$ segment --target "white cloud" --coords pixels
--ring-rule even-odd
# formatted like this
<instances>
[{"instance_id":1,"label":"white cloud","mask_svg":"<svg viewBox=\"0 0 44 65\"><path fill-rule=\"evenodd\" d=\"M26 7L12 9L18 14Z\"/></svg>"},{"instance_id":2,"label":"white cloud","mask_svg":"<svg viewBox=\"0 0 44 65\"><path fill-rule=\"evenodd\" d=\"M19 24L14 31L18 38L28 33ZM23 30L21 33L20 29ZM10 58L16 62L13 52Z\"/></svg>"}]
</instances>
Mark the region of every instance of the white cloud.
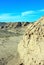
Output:
<instances>
[{"instance_id":1,"label":"white cloud","mask_svg":"<svg viewBox=\"0 0 44 65\"><path fill-rule=\"evenodd\" d=\"M38 14L36 13L44 12L44 9L40 9L42 10L37 10L33 11L35 10L26 11L21 13L22 16L33 15Z\"/></svg>"},{"instance_id":2,"label":"white cloud","mask_svg":"<svg viewBox=\"0 0 44 65\"><path fill-rule=\"evenodd\" d=\"M12 21L16 21L20 20L20 16L19 15L15 16L11 15L11 13L6 13L8 14L4 14L0 15L0 21L10 21L8 22Z\"/></svg>"},{"instance_id":3,"label":"white cloud","mask_svg":"<svg viewBox=\"0 0 44 65\"><path fill-rule=\"evenodd\" d=\"M44 12L44 9L40 9L42 10L37 10L40 12Z\"/></svg>"},{"instance_id":4,"label":"white cloud","mask_svg":"<svg viewBox=\"0 0 44 65\"><path fill-rule=\"evenodd\" d=\"M44 13L44 9L40 9L42 10L35 10L34 12L34 10L22 12L20 14L22 15L14 15L15 13L14 14L10 13L0 14L0 21L11 22L18 21L16 22L21 21L26 21L28 19L29 20L31 16L32 19L33 15L35 17L40 15L40 13L44 14L43 11ZM42 15L41 14L41 16L42 16Z\"/></svg>"},{"instance_id":5,"label":"white cloud","mask_svg":"<svg viewBox=\"0 0 44 65\"><path fill-rule=\"evenodd\" d=\"M11 16L7 13L8 14L2 14L0 15L0 19L6 19L10 17Z\"/></svg>"},{"instance_id":6,"label":"white cloud","mask_svg":"<svg viewBox=\"0 0 44 65\"><path fill-rule=\"evenodd\" d=\"M29 14L34 14L36 12L34 11L25 11L27 12L22 12L21 15L24 16L28 15Z\"/></svg>"}]
</instances>

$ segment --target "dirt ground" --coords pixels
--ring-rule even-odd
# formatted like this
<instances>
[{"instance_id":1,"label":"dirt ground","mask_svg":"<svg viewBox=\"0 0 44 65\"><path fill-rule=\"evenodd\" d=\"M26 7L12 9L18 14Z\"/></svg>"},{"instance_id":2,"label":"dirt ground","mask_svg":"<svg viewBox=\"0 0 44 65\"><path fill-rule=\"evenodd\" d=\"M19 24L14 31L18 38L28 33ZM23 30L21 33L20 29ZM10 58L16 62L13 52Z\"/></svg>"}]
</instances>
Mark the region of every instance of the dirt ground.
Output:
<instances>
[{"instance_id":1,"label":"dirt ground","mask_svg":"<svg viewBox=\"0 0 44 65\"><path fill-rule=\"evenodd\" d=\"M19 65L21 63L20 58L18 52L17 52L17 46L18 46L18 44L22 38L22 37L24 33L24 29L17 29L17 30L12 32L12 30L9 30L9 32L6 32L6 31L0 31L0 65ZM12 32L12 33L11 32Z\"/></svg>"}]
</instances>

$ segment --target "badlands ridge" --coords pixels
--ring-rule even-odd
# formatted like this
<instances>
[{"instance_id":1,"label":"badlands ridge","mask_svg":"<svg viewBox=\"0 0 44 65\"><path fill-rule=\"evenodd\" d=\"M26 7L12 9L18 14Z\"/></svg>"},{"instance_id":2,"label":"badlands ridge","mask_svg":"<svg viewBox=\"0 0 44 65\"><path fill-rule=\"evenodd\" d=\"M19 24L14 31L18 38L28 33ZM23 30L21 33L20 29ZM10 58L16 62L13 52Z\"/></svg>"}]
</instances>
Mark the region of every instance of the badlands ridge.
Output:
<instances>
[{"instance_id":1,"label":"badlands ridge","mask_svg":"<svg viewBox=\"0 0 44 65\"><path fill-rule=\"evenodd\" d=\"M44 16L39 19L39 20L32 24L29 24L27 27L26 33L24 34L23 38L18 45L18 52L20 56L22 63L22 65L44 65Z\"/></svg>"}]
</instances>

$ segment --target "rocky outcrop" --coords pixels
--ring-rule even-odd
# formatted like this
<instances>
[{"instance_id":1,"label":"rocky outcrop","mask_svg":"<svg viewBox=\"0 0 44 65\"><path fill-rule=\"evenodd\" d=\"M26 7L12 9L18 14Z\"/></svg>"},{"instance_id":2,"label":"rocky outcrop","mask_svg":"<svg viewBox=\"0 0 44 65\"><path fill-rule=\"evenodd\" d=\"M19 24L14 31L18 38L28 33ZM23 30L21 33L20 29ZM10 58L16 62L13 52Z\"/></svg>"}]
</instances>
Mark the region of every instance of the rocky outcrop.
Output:
<instances>
[{"instance_id":1,"label":"rocky outcrop","mask_svg":"<svg viewBox=\"0 0 44 65\"><path fill-rule=\"evenodd\" d=\"M23 37L23 38L19 44L18 45L18 51L23 64L26 65L44 65L44 17L41 17L38 21L32 24L28 25L26 32Z\"/></svg>"},{"instance_id":2,"label":"rocky outcrop","mask_svg":"<svg viewBox=\"0 0 44 65\"><path fill-rule=\"evenodd\" d=\"M13 29L26 26L31 23L27 22L17 22L11 23L13 22L9 23L6 23L5 26L3 22L2 25L1 24L0 29Z\"/></svg>"},{"instance_id":3,"label":"rocky outcrop","mask_svg":"<svg viewBox=\"0 0 44 65\"><path fill-rule=\"evenodd\" d=\"M22 27L26 26L31 23L29 22L22 22Z\"/></svg>"}]
</instances>

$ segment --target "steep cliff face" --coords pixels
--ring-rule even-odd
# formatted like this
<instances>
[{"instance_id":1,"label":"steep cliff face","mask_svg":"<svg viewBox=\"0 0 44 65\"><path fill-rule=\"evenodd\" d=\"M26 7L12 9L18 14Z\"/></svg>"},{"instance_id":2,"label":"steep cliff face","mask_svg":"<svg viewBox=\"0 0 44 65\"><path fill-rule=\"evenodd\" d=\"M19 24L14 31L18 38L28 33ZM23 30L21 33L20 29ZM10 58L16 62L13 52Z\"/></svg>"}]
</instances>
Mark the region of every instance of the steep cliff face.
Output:
<instances>
[{"instance_id":1,"label":"steep cliff face","mask_svg":"<svg viewBox=\"0 0 44 65\"><path fill-rule=\"evenodd\" d=\"M28 25L26 32L23 37L23 38L19 44L18 47L18 51L21 59L24 65L44 65L44 17L41 18L36 22L32 24Z\"/></svg>"}]
</instances>

